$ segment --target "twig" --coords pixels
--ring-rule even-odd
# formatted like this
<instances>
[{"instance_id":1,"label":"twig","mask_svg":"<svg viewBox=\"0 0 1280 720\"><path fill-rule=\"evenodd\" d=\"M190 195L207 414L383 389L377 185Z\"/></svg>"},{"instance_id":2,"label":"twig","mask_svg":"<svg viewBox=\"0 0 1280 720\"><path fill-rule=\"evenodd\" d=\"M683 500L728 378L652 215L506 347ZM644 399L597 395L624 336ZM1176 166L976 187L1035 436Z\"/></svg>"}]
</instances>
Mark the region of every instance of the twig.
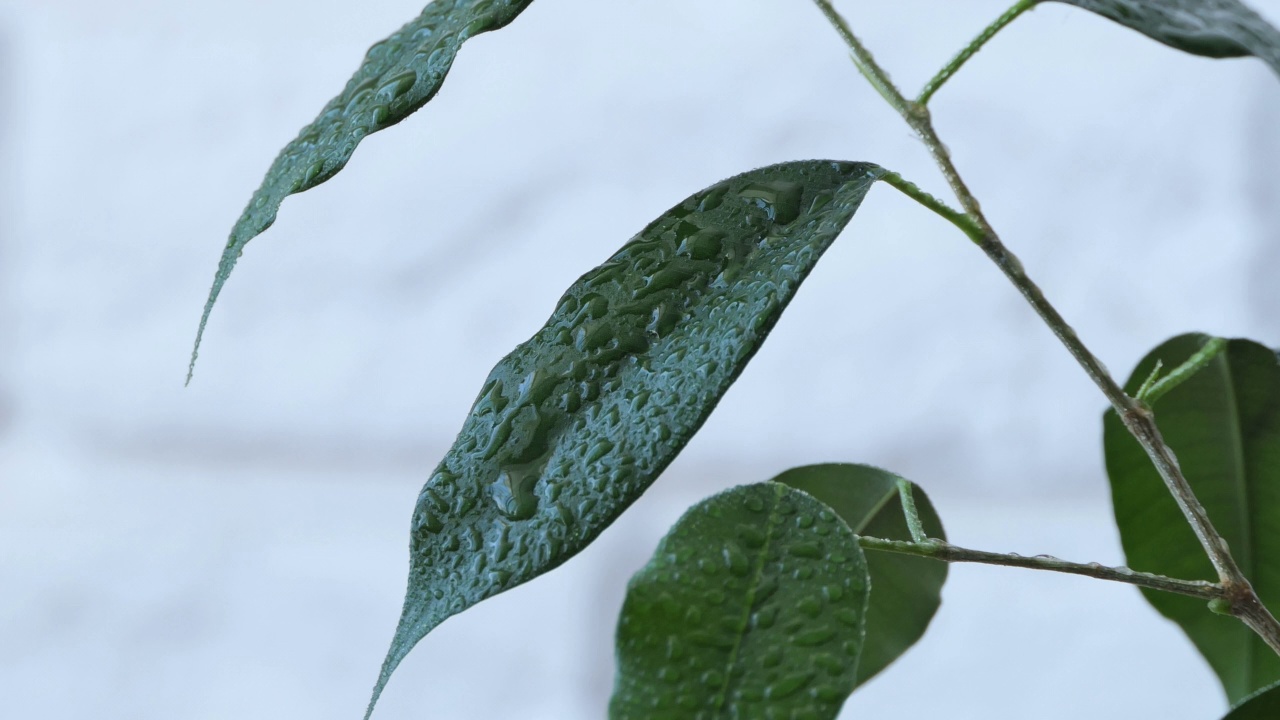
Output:
<instances>
[{"instance_id":1,"label":"twig","mask_svg":"<svg viewBox=\"0 0 1280 720\"><path fill-rule=\"evenodd\" d=\"M866 549L926 557L947 562L965 562L1035 569L1085 576L1194 597L1210 601L1224 598L1227 591L1220 585L1205 581L1190 581L1135 571L1125 567L1109 567L1094 563L1085 564L1066 561L1047 555L1027 556L980 551L956 546L937 539L929 539L925 542L908 542L869 537L859 537L859 544Z\"/></svg>"},{"instance_id":2,"label":"twig","mask_svg":"<svg viewBox=\"0 0 1280 720\"><path fill-rule=\"evenodd\" d=\"M1018 258L1006 248L982 212L979 204L959 174L946 147L935 132L927 106L906 99L827 0L814 0L848 45L859 68L877 90L921 138L968 216L981 230L980 247L1015 286L1105 395L1129 431L1144 448L1193 530L1219 576L1230 613L1252 629L1276 652L1280 655L1280 624L1261 602L1248 579L1244 575L1181 471L1173 451L1162 438L1149 407L1127 395L1025 272Z\"/></svg>"}]
</instances>

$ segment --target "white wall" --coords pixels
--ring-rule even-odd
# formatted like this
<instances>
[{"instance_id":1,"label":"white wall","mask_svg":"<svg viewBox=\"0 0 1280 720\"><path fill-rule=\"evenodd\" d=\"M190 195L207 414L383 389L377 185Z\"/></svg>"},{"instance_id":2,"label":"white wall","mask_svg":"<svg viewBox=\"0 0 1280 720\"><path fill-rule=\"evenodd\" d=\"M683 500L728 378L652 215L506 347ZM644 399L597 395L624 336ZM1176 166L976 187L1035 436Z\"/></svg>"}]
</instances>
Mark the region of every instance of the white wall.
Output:
<instances>
[{"instance_id":1,"label":"white wall","mask_svg":"<svg viewBox=\"0 0 1280 720\"><path fill-rule=\"evenodd\" d=\"M181 388L196 320L227 231L278 149L340 88L367 46L418 12L421 0L351 2L0 0L0 155L12 189L0 198L0 384L0 433L0 717L356 717L395 621L404 580L405 531L417 488L451 440L492 363L542 324L562 289L677 200L721 178L763 164L812 156L876 161L943 193L923 148L861 79L815 8L800 0L540 1L508 28L468 43L439 97L416 117L366 141L339 177L284 204L278 224L251 244L214 313L192 387ZM890 467L930 489L954 539L971 546L1121 563L1098 448L1103 400L998 273L956 231L885 187L876 189L702 433L631 514L567 567L451 621L417 648L386 693L380 718L599 718L612 680L610 633L625 581L685 506L718 489L811 461L858 460ZM1088 343L1122 377L1151 346L1192 329L1280 344L1277 298L1280 83L1258 60L1216 62L1180 54L1074 8L1047 4L1012 25L934 100L935 119L993 222ZM943 610L924 644L850 701L848 715L863 717L1216 717L1223 705L1215 680L1177 630L1155 616L1131 588L1009 570L955 567ZM1006 0L848 2L839 5L897 80L914 90L1007 4ZM1280 1L1254 0L1256 8L1280 22Z\"/></svg>"}]
</instances>

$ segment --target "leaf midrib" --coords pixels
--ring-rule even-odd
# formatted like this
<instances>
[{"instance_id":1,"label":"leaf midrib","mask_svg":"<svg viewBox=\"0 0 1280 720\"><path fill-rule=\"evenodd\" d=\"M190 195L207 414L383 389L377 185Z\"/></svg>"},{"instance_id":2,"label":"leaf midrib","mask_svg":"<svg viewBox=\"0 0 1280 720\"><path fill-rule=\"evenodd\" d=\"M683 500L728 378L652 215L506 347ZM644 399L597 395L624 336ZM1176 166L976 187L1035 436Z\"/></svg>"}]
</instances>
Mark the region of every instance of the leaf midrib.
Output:
<instances>
[{"instance_id":1,"label":"leaf midrib","mask_svg":"<svg viewBox=\"0 0 1280 720\"><path fill-rule=\"evenodd\" d=\"M1243 424L1240 417L1233 374L1228 357L1219 356L1217 364L1226 387L1226 391L1234 467L1233 477L1236 488L1236 505L1237 521L1244 539L1243 546L1234 549L1234 554L1238 554L1237 563L1244 568L1247 577L1252 578L1256 576L1254 564L1255 529L1248 511L1252 505L1251 488L1245 470L1245 456L1243 444ZM1254 686L1254 674L1257 664L1258 645L1251 635L1245 635L1245 674L1249 687Z\"/></svg>"},{"instance_id":2,"label":"leaf midrib","mask_svg":"<svg viewBox=\"0 0 1280 720\"><path fill-rule=\"evenodd\" d=\"M775 527L778 523L779 514L779 502L785 490L781 483L770 483L775 485L773 501L766 525L764 541L758 554L759 561L747 590L745 608L737 636L725 667L725 677L716 706L716 710L723 710L727 704L729 687L733 679L733 669L746 636L755 599L767 560Z\"/></svg>"}]
</instances>

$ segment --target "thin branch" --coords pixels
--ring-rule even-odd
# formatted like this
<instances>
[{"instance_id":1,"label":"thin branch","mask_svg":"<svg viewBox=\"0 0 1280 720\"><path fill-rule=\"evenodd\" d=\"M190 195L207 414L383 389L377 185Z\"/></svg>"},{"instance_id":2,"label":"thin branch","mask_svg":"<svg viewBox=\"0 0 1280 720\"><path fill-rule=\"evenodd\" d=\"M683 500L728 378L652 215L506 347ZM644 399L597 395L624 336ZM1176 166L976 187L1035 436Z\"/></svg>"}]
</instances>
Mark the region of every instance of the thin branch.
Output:
<instances>
[{"instance_id":1,"label":"thin branch","mask_svg":"<svg viewBox=\"0 0 1280 720\"><path fill-rule=\"evenodd\" d=\"M1174 452L1162 438L1150 408L1127 395L1025 272L1020 261L1002 242L983 214L979 204L959 174L946 147L935 132L927 106L906 100L846 23L826 0L815 0L849 47L861 71L921 138L968 216L982 231L979 246L1015 286L1108 399L1128 430L1143 447L1187 520L1217 572L1232 614L1252 629L1276 652L1280 655L1280 624L1261 602L1248 579L1243 573L1180 469Z\"/></svg>"},{"instance_id":2,"label":"thin branch","mask_svg":"<svg viewBox=\"0 0 1280 720\"><path fill-rule=\"evenodd\" d=\"M984 29L981 33L926 84L915 101L920 106L926 105L935 93L989 41L1001 30L1025 12L1035 7L1040 0L1020 0L1017 3Z\"/></svg>"},{"instance_id":3,"label":"thin branch","mask_svg":"<svg viewBox=\"0 0 1280 720\"><path fill-rule=\"evenodd\" d=\"M906 554L949 562L966 562L1043 570L1085 576L1194 597L1208 601L1226 598L1226 590L1220 585L1205 581L1190 581L1137 571L1124 567L1111 567L1093 563L1086 564L1071 562L1047 555L1027 556L997 553L968 549L932 538L923 543L899 541L869 537L859 537L859 543L865 549Z\"/></svg>"}]
</instances>

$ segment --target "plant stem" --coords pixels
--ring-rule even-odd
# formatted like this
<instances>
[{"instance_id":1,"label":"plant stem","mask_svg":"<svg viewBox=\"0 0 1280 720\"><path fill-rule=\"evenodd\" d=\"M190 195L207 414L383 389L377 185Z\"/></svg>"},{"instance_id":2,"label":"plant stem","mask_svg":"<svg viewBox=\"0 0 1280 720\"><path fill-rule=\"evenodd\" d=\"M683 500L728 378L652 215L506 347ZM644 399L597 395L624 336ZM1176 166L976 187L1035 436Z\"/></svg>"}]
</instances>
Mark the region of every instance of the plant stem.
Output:
<instances>
[{"instance_id":1,"label":"plant stem","mask_svg":"<svg viewBox=\"0 0 1280 720\"><path fill-rule=\"evenodd\" d=\"M1219 577L1230 612L1253 630L1276 652L1280 655L1280 624L1261 602L1252 586L1235 561L1225 541L1217 531L1182 472L1173 451L1162 438L1150 408L1127 395L1025 272L1019 260L1002 242L983 214L979 204L959 174L946 147L935 132L928 107L905 99L889 77L827 0L814 0L848 45L859 68L877 90L922 139L970 219L982 231L978 245L1014 285L1105 395L1127 428L1147 453L1207 554Z\"/></svg>"},{"instance_id":2,"label":"plant stem","mask_svg":"<svg viewBox=\"0 0 1280 720\"><path fill-rule=\"evenodd\" d=\"M925 207L931 210L957 227L968 236L977 244L981 245L984 235L982 228L968 215L954 209L941 200L904 178L896 172L887 171L879 179L896 188Z\"/></svg>"},{"instance_id":3,"label":"plant stem","mask_svg":"<svg viewBox=\"0 0 1280 720\"><path fill-rule=\"evenodd\" d=\"M920 519L913 495L913 484L899 477L896 482L907 526L914 542L918 544L928 544L930 541Z\"/></svg>"},{"instance_id":4,"label":"plant stem","mask_svg":"<svg viewBox=\"0 0 1280 720\"><path fill-rule=\"evenodd\" d=\"M1027 11L1035 7L1040 0L1020 0L1018 2L983 30L979 35L928 82L915 100L916 104L923 106L927 104L934 94L970 59L1001 30Z\"/></svg>"},{"instance_id":5,"label":"plant stem","mask_svg":"<svg viewBox=\"0 0 1280 720\"><path fill-rule=\"evenodd\" d=\"M1086 576L1209 600L1225 598L1226 590L1220 585L1205 581L1189 581L1136 571L1123 567L1109 567L1094 563L1085 564L1066 561L1047 555L1027 556L997 553L968 549L935 539L922 543L859 536L859 544L866 549L920 556L947 562L965 562L1035 569Z\"/></svg>"},{"instance_id":6,"label":"plant stem","mask_svg":"<svg viewBox=\"0 0 1280 720\"><path fill-rule=\"evenodd\" d=\"M1139 390L1136 399L1150 406L1168 392L1184 382L1206 366L1224 349L1227 343L1226 339L1214 337L1207 341L1201 349L1164 377ZM1161 363L1157 362L1157 372Z\"/></svg>"}]
</instances>

